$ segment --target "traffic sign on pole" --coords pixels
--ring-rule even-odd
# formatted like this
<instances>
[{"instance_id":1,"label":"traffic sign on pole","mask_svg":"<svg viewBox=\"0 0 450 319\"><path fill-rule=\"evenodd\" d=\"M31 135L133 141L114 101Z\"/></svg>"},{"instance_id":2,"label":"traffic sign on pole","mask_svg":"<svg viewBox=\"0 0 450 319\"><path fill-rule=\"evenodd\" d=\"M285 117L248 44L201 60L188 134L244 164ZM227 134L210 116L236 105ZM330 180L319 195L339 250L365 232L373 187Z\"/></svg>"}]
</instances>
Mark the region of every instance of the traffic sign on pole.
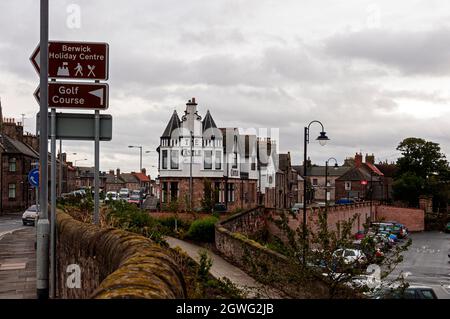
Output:
<instances>
[{"instance_id":1,"label":"traffic sign on pole","mask_svg":"<svg viewBox=\"0 0 450 319\"><path fill-rule=\"evenodd\" d=\"M35 168L31 170L28 175L28 180L31 186L35 187L39 187L39 169L37 168Z\"/></svg>"},{"instance_id":2,"label":"traffic sign on pole","mask_svg":"<svg viewBox=\"0 0 450 319\"><path fill-rule=\"evenodd\" d=\"M109 47L107 43L77 42L49 41L48 50L48 77L52 78L67 79L79 79L108 80L108 64ZM34 51L30 59L37 72L40 73L40 49L39 45Z\"/></svg>"},{"instance_id":3,"label":"traffic sign on pole","mask_svg":"<svg viewBox=\"0 0 450 319\"><path fill-rule=\"evenodd\" d=\"M109 89L108 84L104 83L65 82L48 82L48 108L68 108L91 109L100 109L105 110L108 108L109 100ZM38 87L35 92L34 96L40 104L40 88Z\"/></svg>"}]
</instances>

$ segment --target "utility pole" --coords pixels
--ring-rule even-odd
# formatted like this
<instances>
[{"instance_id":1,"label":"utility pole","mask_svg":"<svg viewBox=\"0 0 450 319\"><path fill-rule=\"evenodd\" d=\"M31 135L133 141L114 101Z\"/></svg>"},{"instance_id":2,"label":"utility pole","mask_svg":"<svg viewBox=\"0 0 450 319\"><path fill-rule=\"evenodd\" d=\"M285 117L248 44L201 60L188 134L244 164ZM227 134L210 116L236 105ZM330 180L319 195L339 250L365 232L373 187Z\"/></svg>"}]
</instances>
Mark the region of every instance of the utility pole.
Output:
<instances>
[{"instance_id":1,"label":"utility pole","mask_svg":"<svg viewBox=\"0 0 450 319\"><path fill-rule=\"evenodd\" d=\"M49 233L50 227L48 217L48 128L47 126L48 118L48 27L49 9L48 4L48 0L41 0L40 3L40 134L39 138L40 182L40 217L37 224L37 250L36 254L37 262L37 277L36 286L38 299L48 299L49 293Z\"/></svg>"}]
</instances>

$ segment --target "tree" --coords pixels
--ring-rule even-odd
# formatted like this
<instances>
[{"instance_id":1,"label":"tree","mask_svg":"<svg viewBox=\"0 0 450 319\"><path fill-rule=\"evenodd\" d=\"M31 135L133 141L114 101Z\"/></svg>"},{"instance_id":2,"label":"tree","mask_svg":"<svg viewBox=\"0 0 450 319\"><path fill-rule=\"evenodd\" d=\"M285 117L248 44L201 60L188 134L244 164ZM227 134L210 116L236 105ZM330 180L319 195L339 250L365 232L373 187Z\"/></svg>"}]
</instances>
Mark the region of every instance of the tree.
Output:
<instances>
[{"instance_id":1,"label":"tree","mask_svg":"<svg viewBox=\"0 0 450 319\"><path fill-rule=\"evenodd\" d=\"M425 179L433 175L440 175L449 170L448 162L445 155L441 151L439 144L419 138L410 137L405 139L398 145L397 149L402 153L402 157L397 160L398 174L400 176L405 173L413 173L417 176Z\"/></svg>"},{"instance_id":2,"label":"tree","mask_svg":"<svg viewBox=\"0 0 450 319\"><path fill-rule=\"evenodd\" d=\"M336 254L339 249L347 250L355 248L353 232L353 226L359 216L355 214L352 218L337 222L332 228L328 223L328 214L326 210L319 210L315 221L311 215L306 227L308 241L304 240L302 223L294 228L290 221L297 220L300 216L286 211L277 211L271 221L279 231L278 237L273 234L272 242L276 242L277 251L287 257L286 269L291 269L288 278L269 278L267 274L263 274L264 278L258 277L258 273L254 276L268 283L280 282L295 283L295 286L322 291L324 293L320 298L362 298L366 297L365 293L373 295L383 287L397 287L393 289L402 289L406 284L401 273L398 277L389 276L403 259L402 253L406 251L412 243L410 239L389 249L384 245L385 252L383 256L378 256L375 252L383 246L372 236L367 235L360 243L358 248L364 253L367 259L349 263L342 255ZM296 291L290 289L288 294L297 299ZM366 234L369 230L369 220L364 226ZM307 253L303 260L303 253L305 245ZM260 265L255 265L254 269L261 268ZM401 281L400 285L396 286L393 284ZM379 270L377 274L373 272Z\"/></svg>"},{"instance_id":3,"label":"tree","mask_svg":"<svg viewBox=\"0 0 450 319\"><path fill-rule=\"evenodd\" d=\"M418 206L418 199L420 195L435 195L439 194L439 200L435 201L436 207L445 206L448 199L448 187L450 172L449 165L445 155L441 151L439 144L419 138L410 137L405 139L399 143L397 150L401 151L402 155L397 161L398 170L393 187L393 194L395 199L405 201L411 206Z\"/></svg>"}]
</instances>

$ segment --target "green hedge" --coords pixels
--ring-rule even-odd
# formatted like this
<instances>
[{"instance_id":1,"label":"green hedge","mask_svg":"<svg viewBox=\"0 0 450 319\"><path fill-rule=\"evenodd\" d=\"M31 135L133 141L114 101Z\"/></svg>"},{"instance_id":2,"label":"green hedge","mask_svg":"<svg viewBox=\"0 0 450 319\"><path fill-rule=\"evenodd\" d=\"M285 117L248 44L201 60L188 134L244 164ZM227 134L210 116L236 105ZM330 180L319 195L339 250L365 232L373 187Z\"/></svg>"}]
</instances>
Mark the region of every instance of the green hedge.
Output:
<instances>
[{"instance_id":1,"label":"green hedge","mask_svg":"<svg viewBox=\"0 0 450 319\"><path fill-rule=\"evenodd\" d=\"M215 229L214 225L218 222L218 218L212 216L206 218L197 220L192 223L187 234L189 238L195 241L206 242L214 242L215 236Z\"/></svg>"}]
</instances>

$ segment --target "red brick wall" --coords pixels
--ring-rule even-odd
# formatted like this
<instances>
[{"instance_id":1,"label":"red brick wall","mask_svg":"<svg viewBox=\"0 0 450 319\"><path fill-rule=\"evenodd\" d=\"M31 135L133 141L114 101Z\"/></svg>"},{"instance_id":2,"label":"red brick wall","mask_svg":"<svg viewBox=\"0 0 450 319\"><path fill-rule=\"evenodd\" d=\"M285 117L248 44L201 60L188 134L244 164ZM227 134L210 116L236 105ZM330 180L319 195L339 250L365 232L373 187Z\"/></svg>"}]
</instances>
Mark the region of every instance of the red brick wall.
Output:
<instances>
[{"instance_id":1,"label":"red brick wall","mask_svg":"<svg viewBox=\"0 0 450 319\"><path fill-rule=\"evenodd\" d=\"M376 206L376 218L380 220L382 219L388 221L396 221L403 224L411 231L424 231L424 210L418 209L403 208L399 207L391 206Z\"/></svg>"},{"instance_id":2,"label":"red brick wall","mask_svg":"<svg viewBox=\"0 0 450 319\"><path fill-rule=\"evenodd\" d=\"M352 233L355 233L360 230L363 230L363 225L370 216L370 203L360 203L362 204L344 205L339 205L328 208L328 228L335 230L337 222L349 220L356 215L360 215L356 219L353 225ZM317 225L318 217L318 209L313 207L312 212L309 208L307 211L307 223L310 225ZM302 209L295 218L290 218L289 224L292 229L296 229L301 226L303 220L302 215ZM277 226L270 223L269 226L269 230L272 234L281 235L281 234ZM375 206L372 206L373 215L375 212ZM311 228L314 232L314 227Z\"/></svg>"},{"instance_id":3,"label":"red brick wall","mask_svg":"<svg viewBox=\"0 0 450 319\"><path fill-rule=\"evenodd\" d=\"M250 180L228 179L228 184L234 184L234 201L227 203L228 211L232 211L236 209L247 209L257 206L257 184L256 180ZM185 204L187 203L189 196L189 178L160 178L160 187L162 188L163 183L165 182L169 183L169 188L171 182L178 182L178 202L180 210L186 210ZM204 196L204 178L193 178L193 207L197 208L202 206L201 202ZM225 180L222 178L210 178L213 188L216 182L220 182L221 184L220 189L225 192ZM170 202L170 194L165 201L166 203Z\"/></svg>"}]
</instances>

